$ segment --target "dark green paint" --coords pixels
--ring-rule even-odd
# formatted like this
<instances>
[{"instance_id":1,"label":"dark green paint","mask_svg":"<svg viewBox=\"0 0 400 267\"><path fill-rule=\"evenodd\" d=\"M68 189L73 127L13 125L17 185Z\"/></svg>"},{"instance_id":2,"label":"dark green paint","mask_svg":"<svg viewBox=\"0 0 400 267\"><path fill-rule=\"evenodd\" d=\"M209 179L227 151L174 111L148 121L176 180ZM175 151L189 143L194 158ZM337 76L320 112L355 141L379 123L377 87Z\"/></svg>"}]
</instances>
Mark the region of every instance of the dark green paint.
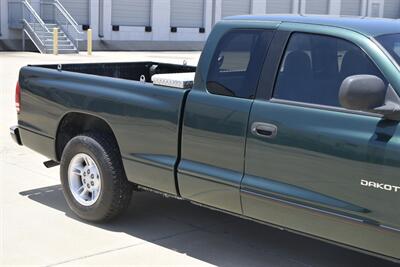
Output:
<instances>
[{"instance_id":1,"label":"dark green paint","mask_svg":"<svg viewBox=\"0 0 400 267\"><path fill-rule=\"evenodd\" d=\"M227 19L217 24L208 39L197 68L194 88L190 91L156 86L135 81L140 73L136 71L121 79L100 76L114 76L96 69L106 69L104 65L91 64L90 70L84 66L69 65L69 71L56 71L53 66L23 67L20 74L20 82L22 89L22 111L18 119L23 144L55 160L55 141L58 125L66 114L75 112L93 115L105 121L113 130L119 145L126 173L130 181L161 191L188 199L192 201L312 236L396 260L400 260L400 192L389 192L360 186L361 178L399 186L400 161L399 157L400 137L398 122L383 120L379 115L333 108L280 101L260 97L255 100L242 99L208 94L205 84L212 55L222 35L232 29L265 29L276 30L280 33L301 32L330 35L353 42L367 53L396 91L400 93L400 70L374 40L375 36L399 31L399 21L292 16L244 16ZM271 123L279 128L275 139L265 139L252 135L250 125L254 122ZM262 73L258 90L272 91L265 81L274 78L273 73ZM138 63L137 70L145 70L144 63ZM124 67L116 63L114 67L120 71ZM266 64L275 60L269 54ZM171 70L184 70L175 65Z\"/></svg>"},{"instance_id":2,"label":"dark green paint","mask_svg":"<svg viewBox=\"0 0 400 267\"><path fill-rule=\"evenodd\" d=\"M70 112L84 113L96 116L104 120L113 130L119 145L125 169L129 179L134 182L176 195L174 172L174 167L177 157L178 137L178 122L180 114L180 109L185 91L168 88L159 87L148 84L120 79L114 79L65 71L59 71L36 67L26 67L21 69L20 84L23 89L22 102L23 110L19 116L19 124L21 128L54 138L59 124L63 117ZM46 154L50 158L55 159L54 149ZM22 133L22 140L29 137Z\"/></svg>"},{"instance_id":3,"label":"dark green paint","mask_svg":"<svg viewBox=\"0 0 400 267\"><path fill-rule=\"evenodd\" d=\"M244 156L248 115L252 104L251 100L209 94L205 91L194 91L189 93L184 114L182 141L182 158L178 170L178 181L181 195L186 198L192 199L198 202L234 212L241 213L240 194L239 189L244 170L243 160Z\"/></svg>"},{"instance_id":4,"label":"dark green paint","mask_svg":"<svg viewBox=\"0 0 400 267\"><path fill-rule=\"evenodd\" d=\"M273 21L297 23L301 28L305 25L309 25L313 27L317 25L334 27L340 29L345 29L360 33L366 36L376 37L377 36L386 34L399 33L400 21L391 19L362 17L321 15L303 15L260 15L256 16L252 15L244 15L225 18L226 20L243 21L275 22Z\"/></svg>"}]
</instances>

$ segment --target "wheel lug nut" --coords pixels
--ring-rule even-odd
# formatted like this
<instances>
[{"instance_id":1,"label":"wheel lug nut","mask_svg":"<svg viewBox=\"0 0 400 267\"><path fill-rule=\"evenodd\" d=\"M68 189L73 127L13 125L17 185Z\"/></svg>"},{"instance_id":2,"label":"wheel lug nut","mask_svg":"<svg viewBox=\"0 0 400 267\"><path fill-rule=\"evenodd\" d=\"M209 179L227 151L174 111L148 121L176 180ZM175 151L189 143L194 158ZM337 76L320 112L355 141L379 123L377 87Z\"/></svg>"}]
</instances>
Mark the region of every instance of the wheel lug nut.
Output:
<instances>
[{"instance_id":1,"label":"wheel lug nut","mask_svg":"<svg viewBox=\"0 0 400 267\"><path fill-rule=\"evenodd\" d=\"M90 174L90 170L88 168L87 173Z\"/></svg>"},{"instance_id":2,"label":"wheel lug nut","mask_svg":"<svg viewBox=\"0 0 400 267\"><path fill-rule=\"evenodd\" d=\"M94 176L95 175L91 174L91 178L94 178Z\"/></svg>"},{"instance_id":3,"label":"wheel lug nut","mask_svg":"<svg viewBox=\"0 0 400 267\"><path fill-rule=\"evenodd\" d=\"M91 185L94 186L94 182L92 180Z\"/></svg>"}]
</instances>

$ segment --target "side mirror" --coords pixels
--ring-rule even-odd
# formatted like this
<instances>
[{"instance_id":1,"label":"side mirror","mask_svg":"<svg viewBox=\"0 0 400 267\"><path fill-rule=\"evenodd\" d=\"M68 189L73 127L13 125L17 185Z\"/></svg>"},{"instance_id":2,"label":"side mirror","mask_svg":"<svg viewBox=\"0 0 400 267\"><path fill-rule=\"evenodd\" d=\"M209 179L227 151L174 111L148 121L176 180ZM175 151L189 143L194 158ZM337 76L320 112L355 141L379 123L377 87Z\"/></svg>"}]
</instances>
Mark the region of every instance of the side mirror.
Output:
<instances>
[{"instance_id":1,"label":"side mirror","mask_svg":"<svg viewBox=\"0 0 400 267\"><path fill-rule=\"evenodd\" d=\"M400 98L390 84L387 87L381 78L373 75L355 75L348 77L343 81L339 91L339 101L343 108L371 112L383 115L386 119L395 120L400 120Z\"/></svg>"},{"instance_id":2,"label":"side mirror","mask_svg":"<svg viewBox=\"0 0 400 267\"><path fill-rule=\"evenodd\" d=\"M339 100L342 107L349 109L365 111L372 111L376 108L384 106L385 102L387 88L384 82L379 77L371 75L355 75L348 77L343 81L339 91Z\"/></svg>"}]
</instances>

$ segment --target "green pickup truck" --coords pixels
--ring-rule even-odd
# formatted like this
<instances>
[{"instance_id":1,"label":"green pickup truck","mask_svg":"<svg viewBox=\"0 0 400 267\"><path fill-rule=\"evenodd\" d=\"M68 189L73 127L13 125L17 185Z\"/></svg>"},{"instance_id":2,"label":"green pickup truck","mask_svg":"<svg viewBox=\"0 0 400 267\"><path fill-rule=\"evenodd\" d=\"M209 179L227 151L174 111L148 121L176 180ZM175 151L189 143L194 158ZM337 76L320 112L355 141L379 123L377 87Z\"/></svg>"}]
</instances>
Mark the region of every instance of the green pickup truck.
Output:
<instances>
[{"instance_id":1,"label":"green pickup truck","mask_svg":"<svg viewBox=\"0 0 400 267\"><path fill-rule=\"evenodd\" d=\"M48 168L60 164L60 174L65 196L70 207L79 217L91 221L106 221L121 213L129 204L132 191L147 189L232 214L396 261L400 260L400 20L310 16L266 16L234 16L219 22L210 33L197 67L150 62L79 64L26 66L21 69L16 91L18 126L11 127L11 135L18 144L26 146L50 158L45 164Z\"/></svg>"}]
</instances>

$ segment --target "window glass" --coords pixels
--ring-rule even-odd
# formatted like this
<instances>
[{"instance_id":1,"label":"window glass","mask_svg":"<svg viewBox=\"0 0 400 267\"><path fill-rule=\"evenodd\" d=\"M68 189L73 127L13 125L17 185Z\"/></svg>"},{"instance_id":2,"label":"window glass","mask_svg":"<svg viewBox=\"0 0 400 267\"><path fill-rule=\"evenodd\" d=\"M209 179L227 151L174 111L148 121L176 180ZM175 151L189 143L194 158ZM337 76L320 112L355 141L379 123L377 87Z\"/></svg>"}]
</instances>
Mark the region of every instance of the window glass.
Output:
<instances>
[{"instance_id":1,"label":"window glass","mask_svg":"<svg viewBox=\"0 0 400 267\"><path fill-rule=\"evenodd\" d=\"M357 46L345 40L327 36L308 34L296 33L291 36L284 56L276 82L273 98L316 104L334 106L340 106L338 96L340 87L344 79L353 75L363 74L376 75L385 81L384 77L365 53Z\"/></svg>"},{"instance_id":2,"label":"window glass","mask_svg":"<svg viewBox=\"0 0 400 267\"><path fill-rule=\"evenodd\" d=\"M268 45L272 37L272 31L264 30L232 30L223 37L220 42L212 59L207 79L207 89L210 93L243 98L254 98L256 87L267 50Z\"/></svg>"},{"instance_id":3,"label":"window glass","mask_svg":"<svg viewBox=\"0 0 400 267\"><path fill-rule=\"evenodd\" d=\"M377 39L382 45L391 55L396 61L400 66L400 34L391 34L389 35L384 35L377 38Z\"/></svg>"}]
</instances>

